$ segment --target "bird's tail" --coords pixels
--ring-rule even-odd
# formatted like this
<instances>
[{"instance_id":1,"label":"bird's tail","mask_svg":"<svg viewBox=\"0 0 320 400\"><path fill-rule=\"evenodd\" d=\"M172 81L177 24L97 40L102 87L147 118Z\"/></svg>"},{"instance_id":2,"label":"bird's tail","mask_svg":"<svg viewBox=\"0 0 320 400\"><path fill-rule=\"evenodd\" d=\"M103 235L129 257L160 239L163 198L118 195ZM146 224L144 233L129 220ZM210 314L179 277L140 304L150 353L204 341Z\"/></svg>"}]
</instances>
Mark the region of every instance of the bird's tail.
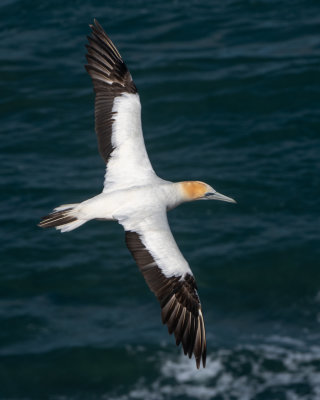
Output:
<instances>
[{"instance_id":1,"label":"bird's tail","mask_svg":"<svg viewBox=\"0 0 320 400\"><path fill-rule=\"evenodd\" d=\"M62 232L68 232L77 228L86 222L88 220L79 219L77 216L77 209L78 204L65 204L67 205L62 205L54 209L53 212L46 216L42 217L40 223L37 225L43 228L47 228L54 227Z\"/></svg>"}]
</instances>

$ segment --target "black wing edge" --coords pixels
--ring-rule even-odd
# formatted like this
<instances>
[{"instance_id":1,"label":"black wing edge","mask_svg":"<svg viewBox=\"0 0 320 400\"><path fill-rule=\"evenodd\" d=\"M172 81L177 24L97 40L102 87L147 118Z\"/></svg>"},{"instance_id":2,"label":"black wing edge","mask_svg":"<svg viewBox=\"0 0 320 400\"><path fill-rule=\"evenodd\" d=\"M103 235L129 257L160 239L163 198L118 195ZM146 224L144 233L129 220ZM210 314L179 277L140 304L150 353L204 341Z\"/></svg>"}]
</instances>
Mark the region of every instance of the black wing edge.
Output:
<instances>
[{"instance_id":1,"label":"black wing edge","mask_svg":"<svg viewBox=\"0 0 320 400\"><path fill-rule=\"evenodd\" d=\"M91 31L91 36L88 36L87 52L86 56L88 63L85 67L92 80L96 96L95 99L95 128L98 140L99 151L103 159L107 163L111 154L114 149L112 145L112 125L114 121L114 112L112 112L115 97L117 97L124 93L128 93L133 94L137 93L137 89L133 81L130 73L122 59L120 54L111 40L96 19L94 19L94 25L90 25Z\"/></svg>"},{"instance_id":2,"label":"black wing edge","mask_svg":"<svg viewBox=\"0 0 320 400\"><path fill-rule=\"evenodd\" d=\"M187 273L183 278L180 276L175 276L168 278L164 275L147 249L142 242L138 233L129 231L126 231L126 244L144 277L149 287L159 300L162 311L161 314L163 324L167 324L169 334L175 333L176 345L182 344L184 354L190 357L194 354L198 370L202 361L203 368L206 364L206 342L205 329L200 300L198 296L196 283L194 277Z\"/></svg>"}]
</instances>

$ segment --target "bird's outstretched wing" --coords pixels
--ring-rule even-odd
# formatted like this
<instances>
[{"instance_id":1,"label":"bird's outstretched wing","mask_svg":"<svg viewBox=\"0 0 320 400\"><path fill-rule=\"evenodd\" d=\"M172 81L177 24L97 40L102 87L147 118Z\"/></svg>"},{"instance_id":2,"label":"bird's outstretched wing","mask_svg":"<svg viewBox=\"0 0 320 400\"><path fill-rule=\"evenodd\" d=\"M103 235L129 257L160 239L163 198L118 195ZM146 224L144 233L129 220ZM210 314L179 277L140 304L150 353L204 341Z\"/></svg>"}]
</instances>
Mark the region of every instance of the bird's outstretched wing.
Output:
<instances>
[{"instance_id":1,"label":"bird's outstretched wing","mask_svg":"<svg viewBox=\"0 0 320 400\"><path fill-rule=\"evenodd\" d=\"M98 140L99 151L107 166L104 185L104 190L127 187L134 185L148 183L156 177L145 148L141 123L141 106L137 89L128 70L117 49L98 22L94 19L94 25L90 25L92 32L88 39L89 43L87 47L88 52L86 56L88 63L85 67L92 79L95 93L95 128Z\"/></svg>"},{"instance_id":2,"label":"bird's outstretched wing","mask_svg":"<svg viewBox=\"0 0 320 400\"><path fill-rule=\"evenodd\" d=\"M129 219L119 220L126 230L126 243L149 287L159 300L162 311L162 322L167 324L169 333L174 333L177 345L182 344L184 352L190 359L193 353L196 360L197 369L200 367L201 359L204 367L206 362L206 344L205 329L200 300L198 296L196 282L188 264L181 253L174 239L167 221L166 211L162 211L145 217L138 222Z\"/></svg>"}]
</instances>

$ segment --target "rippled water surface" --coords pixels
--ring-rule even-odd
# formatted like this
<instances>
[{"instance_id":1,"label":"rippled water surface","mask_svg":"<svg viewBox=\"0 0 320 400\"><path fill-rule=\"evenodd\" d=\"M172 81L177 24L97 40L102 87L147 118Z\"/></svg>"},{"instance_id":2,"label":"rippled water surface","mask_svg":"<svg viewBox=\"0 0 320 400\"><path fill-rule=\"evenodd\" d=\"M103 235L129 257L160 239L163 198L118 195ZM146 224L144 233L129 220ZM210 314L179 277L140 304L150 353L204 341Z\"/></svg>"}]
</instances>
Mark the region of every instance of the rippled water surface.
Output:
<instances>
[{"instance_id":1,"label":"rippled water surface","mask_svg":"<svg viewBox=\"0 0 320 400\"><path fill-rule=\"evenodd\" d=\"M1 195L0 232L1 254L0 285L0 399L11 400L125 400L129 399L316 400L320 398L320 252L319 248L320 96L320 5L318 1L227 0L223 1L85 1L63 2L3 0L0 5L0 31ZM78 202L95 195L101 190L105 166L98 154L94 130L92 85L84 69L86 36L94 16L99 20L116 44L129 67L140 93L146 146L155 169L161 177L175 181L193 179L207 181L220 192L237 199L238 205L214 202L197 202L180 206L168 215L176 240L196 275L207 328L208 352L207 368L197 371L193 360L186 359L160 322L159 305L147 287L124 244L123 229L115 223L91 222L68 234L41 230L36 225L41 217L60 204Z\"/></svg>"}]
</instances>

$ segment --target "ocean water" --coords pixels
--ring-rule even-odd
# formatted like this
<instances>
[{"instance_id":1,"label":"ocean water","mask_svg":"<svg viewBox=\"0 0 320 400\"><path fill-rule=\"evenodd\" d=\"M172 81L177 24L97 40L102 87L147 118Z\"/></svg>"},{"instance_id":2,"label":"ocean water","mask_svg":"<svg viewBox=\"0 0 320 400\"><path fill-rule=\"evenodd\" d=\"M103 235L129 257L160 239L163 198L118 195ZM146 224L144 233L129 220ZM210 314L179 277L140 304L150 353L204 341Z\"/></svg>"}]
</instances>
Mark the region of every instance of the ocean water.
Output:
<instances>
[{"instance_id":1,"label":"ocean water","mask_svg":"<svg viewBox=\"0 0 320 400\"><path fill-rule=\"evenodd\" d=\"M319 231L320 225L320 34L320 3L316 1L231 0L141 1L37 1L2 0L0 6L1 211L0 216L0 400L127 400L131 399L302 400L320 400L320 261ZM238 200L238 205L216 202L198 202L183 205L169 213L169 221L177 242L196 276L207 329L208 353L207 368L197 371L194 360L187 359L161 324L159 305L142 278L125 245L122 227L118 224L93 221L68 234L37 228L38 219L60 204L78 202L100 193L105 167L98 154L94 128L93 90L90 79L84 69L86 35L95 16L118 47L132 74L140 93L145 141L150 158L159 176L174 181L192 179L206 181L219 191Z\"/></svg>"}]
</instances>

